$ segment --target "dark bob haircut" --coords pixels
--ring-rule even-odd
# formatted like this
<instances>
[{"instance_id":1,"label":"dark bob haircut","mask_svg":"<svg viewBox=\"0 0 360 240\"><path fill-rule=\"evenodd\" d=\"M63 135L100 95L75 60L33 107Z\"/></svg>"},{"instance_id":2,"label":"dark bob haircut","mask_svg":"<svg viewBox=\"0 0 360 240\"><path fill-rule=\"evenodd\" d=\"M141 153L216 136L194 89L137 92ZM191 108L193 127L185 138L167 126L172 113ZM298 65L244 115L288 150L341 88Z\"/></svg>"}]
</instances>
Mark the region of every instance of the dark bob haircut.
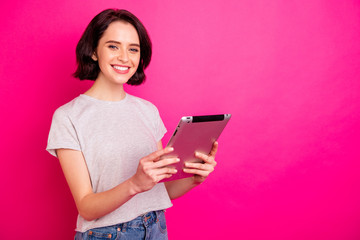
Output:
<instances>
[{"instance_id":1,"label":"dark bob haircut","mask_svg":"<svg viewBox=\"0 0 360 240\"><path fill-rule=\"evenodd\" d=\"M152 50L152 44L148 34L145 28L139 19L127 10L108 9L101 12L93 18L87 27L77 45L76 50L76 54L77 68L73 76L82 80L96 80L100 70L98 63L91 58L96 49L99 41L105 31L112 22L119 21L124 21L129 23L134 26L138 34L140 42L140 60L138 68L134 75L126 82L131 85L139 85L144 82L146 77L144 71L144 70L149 64L151 60Z\"/></svg>"}]
</instances>

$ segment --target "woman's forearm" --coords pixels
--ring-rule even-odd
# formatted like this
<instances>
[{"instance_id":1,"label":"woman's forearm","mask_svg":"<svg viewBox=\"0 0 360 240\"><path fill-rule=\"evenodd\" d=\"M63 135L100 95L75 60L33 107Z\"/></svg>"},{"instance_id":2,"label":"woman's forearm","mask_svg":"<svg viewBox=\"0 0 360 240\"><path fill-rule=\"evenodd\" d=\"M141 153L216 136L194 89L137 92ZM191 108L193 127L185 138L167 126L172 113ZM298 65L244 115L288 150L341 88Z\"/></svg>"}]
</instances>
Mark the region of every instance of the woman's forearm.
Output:
<instances>
[{"instance_id":1,"label":"woman's forearm","mask_svg":"<svg viewBox=\"0 0 360 240\"><path fill-rule=\"evenodd\" d=\"M131 181L131 179L129 179L109 190L103 192L97 193L91 193L85 196L78 202L77 206L79 213L82 217L88 221L91 221L99 218L115 210L121 206L128 201L137 194L136 190Z\"/></svg>"},{"instance_id":2,"label":"woman's forearm","mask_svg":"<svg viewBox=\"0 0 360 240\"><path fill-rule=\"evenodd\" d=\"M76 204L79 214L85 219L89 221L99 218L113 211L124 204L139 192L139 189L133 184L132 177L109 190L98 193L93 192L92 186L88 170L82 153L79 151L67 149L57 149L57 154L66 179Z\"/></svg>"},{"instance_id":3,"label":"woman's forearm","mask_svg":"<svg viewBox=\"0 0 360 240\"><path fill-rule=\"evenodd\" d=\"M165 182L165 186L169 195L170 199L174 199L178 198L182 196L188 192L195 187L199 185L199 183L197 183L194 181L194 177L188 177L190 178L185 178L167 182Z\"/></svg>"}]
</instances>

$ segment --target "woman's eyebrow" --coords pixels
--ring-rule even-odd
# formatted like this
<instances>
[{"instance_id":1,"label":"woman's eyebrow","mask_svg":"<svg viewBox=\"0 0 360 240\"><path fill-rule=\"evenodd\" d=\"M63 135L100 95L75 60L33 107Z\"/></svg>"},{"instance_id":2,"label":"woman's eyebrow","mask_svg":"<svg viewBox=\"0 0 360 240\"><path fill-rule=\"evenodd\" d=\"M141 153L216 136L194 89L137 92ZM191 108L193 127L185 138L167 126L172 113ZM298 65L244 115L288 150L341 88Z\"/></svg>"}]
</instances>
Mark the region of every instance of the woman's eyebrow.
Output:
<instances>
[{"instance_id":1,"label":"woman's eyebrow","mask_svg":"<svg viewBox=\"0 0 360 240\"><path fill-rule=\"evenodd\" d=\"M114 40L110 40L105 43L112 43L121 45L121 42L119 42ZM128 45L133 46L140 47L140 45L136 43L132 43Z\"/></svg>"}]
</instances>

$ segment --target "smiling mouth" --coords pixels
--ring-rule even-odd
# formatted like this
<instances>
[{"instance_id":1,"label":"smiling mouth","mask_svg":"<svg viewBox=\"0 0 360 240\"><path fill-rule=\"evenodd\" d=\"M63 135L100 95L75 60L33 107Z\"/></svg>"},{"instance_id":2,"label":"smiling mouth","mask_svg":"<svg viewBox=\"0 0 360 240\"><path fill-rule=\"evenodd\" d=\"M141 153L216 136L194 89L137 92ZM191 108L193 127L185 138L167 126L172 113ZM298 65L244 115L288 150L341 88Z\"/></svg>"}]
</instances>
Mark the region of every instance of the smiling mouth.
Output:
<instances>
[{"instance_id":1,"label":"smiling mouth","mask_svg":"<svg viewBox=\"0 0 360 240\"><path fill-rule=\"evenodd\" d=\"M118 66L113 65L112 67L117 70L121 71L125 71L129 70L130 67Z\"/></svg>"}]
</instances>

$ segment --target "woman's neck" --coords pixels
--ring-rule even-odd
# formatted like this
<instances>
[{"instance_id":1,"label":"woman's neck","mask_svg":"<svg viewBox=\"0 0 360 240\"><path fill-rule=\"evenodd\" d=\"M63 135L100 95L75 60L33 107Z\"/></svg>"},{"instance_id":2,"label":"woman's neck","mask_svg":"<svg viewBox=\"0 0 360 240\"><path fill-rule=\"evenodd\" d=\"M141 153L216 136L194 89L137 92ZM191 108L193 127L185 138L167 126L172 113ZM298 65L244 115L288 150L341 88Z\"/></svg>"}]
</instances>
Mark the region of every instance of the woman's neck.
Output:
<instances>
[{"instance_id":1,"label":"woman's neck","mask_svg":"<svg viewBox=\"0 0 360 240\"><path fill-rule=\"evenodd\" d=\"M126 94L122 84L107 84L99 79L97 79L89 90L84 93L84 94L95 98L100 100L109 101L120 101L125 98Z\"/></svg>"}]
</instances>

